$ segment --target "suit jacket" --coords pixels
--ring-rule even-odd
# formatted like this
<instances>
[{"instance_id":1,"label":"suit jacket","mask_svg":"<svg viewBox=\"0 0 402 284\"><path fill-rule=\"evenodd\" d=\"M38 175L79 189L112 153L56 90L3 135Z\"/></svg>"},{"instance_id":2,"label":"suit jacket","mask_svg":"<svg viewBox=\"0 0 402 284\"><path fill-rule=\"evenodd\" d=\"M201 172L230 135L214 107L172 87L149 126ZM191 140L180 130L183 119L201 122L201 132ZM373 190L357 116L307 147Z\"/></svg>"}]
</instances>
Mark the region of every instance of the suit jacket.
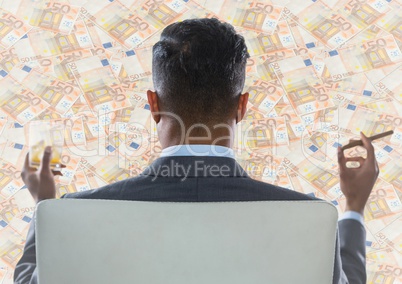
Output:
<instances>
[{"instance_id":1,"label":"suit jacket","mask_svg":"<svg viewBox=\"0 0 402 284\"><path fill-rule=\"evenodd\" d=\"M131 178L94 190L65 194L63 198L103 199L124 200L201 202L222 201L248 201L271 200L308 200L315 199L304 194L251 179L238 163L233 158L215 157L172 156L160 158L154 161L146 170L136 177ZM333 283L366 283L365 256L365 230L361 223L355 220L347 219L338 222L338 233L335 256ZM15 283L37 283L34 221L32 221L27 237L23 255L16 267L14 277Z\"/></svg>"}]
</instances>

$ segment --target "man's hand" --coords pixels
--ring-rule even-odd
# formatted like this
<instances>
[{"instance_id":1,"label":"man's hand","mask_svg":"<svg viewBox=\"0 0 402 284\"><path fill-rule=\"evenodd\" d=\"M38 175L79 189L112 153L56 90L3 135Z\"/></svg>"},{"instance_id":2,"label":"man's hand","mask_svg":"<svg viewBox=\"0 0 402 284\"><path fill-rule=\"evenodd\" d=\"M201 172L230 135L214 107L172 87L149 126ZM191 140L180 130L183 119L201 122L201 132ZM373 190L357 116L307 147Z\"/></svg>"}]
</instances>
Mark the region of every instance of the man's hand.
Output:
<instances>
[{"instance_id":1,"label":"man's hand","mask_svg":"<svg viewBox=\"0 0 402 284\"><path fill-rule=\"evenodd\" d=\"M355 211L364 215L364 207L372 190L379 173L378 165L374 153L374 148L369 139L361 132L361 139L364 147L367 151L367 158L359 157L350 157L346 158L340 147L338 147L338 160L340 171L340 186L342 191L346 198L346 211ZM360 165L356 168L350 168L346 167L346 163L352 161L357 161Z\"/></svg>"},{"instance_id":2,"label":"man's hand","mask_svg":"<svg viewBox=\"0 0 402 284\"><path fill-rule=\"evenodd\" d=\"M51 147L47 146L45 149L41 164L38 170L29 166L29 152L27 155L25 161L24 167L22 171L21 176L24 182L28 188L32 196L36 203L42 200L55 198L56 188L54 179L54 175L62 175L61 171L53 171L50 169L51 153ZM66 167L63 164L62 167Z\"/></svg>"}]
</instances>

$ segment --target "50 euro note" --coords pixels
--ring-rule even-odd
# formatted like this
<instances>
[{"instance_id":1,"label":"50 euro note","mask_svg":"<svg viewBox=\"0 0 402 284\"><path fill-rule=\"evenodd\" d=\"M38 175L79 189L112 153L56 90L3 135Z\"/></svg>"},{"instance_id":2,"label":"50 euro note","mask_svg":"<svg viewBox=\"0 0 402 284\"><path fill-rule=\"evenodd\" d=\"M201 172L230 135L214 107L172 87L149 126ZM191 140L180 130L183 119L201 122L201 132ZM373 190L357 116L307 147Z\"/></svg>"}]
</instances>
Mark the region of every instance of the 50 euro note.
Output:
<instances>
[{"instance_id":1,"label":"50 euro note","mask_svg":"<svg viewBox=\"0 0 402 284\"><path fill-rule=\"evenodd\" d=\"M333 120L324 131L337 131L341 133L358 135L362 131L366 136L370 136L391 130L398 130L402 124L402 117L392 115L385 113L380 113L360 106L349 104L346 106L338 108L338 118ZM398 135L387 136L381 139L384 141L399 145L401 141ZM360 118L364 117L364 119Z\"/></svg>"},{"instance_id":2,"label":"50 euro note","mask_svg":"<svg viewBox=\"0 0 402 284\"><path fill-rule=\"evenodd\" d=\"M66 35L39 29L30 32L15 44L15 49L21 62L27 62L49 57L60 55L65 53L74 52L93 47L92 41L84 22L80 20L75 22L74 29L70 34Z\"/></svg>"},{"instance_id":3,"label":"50 euro note","mask_svg":"<svg viewBox=\"0 0 402 284\"><path fill-rule=\"evenodd\" d=\"M389 1L383 0L363 0L358 1L340 0L334 8L338 12L346 18L350 22L360 29L365 29L371 25L376 23L383 19L385 15L388 15L388 13L391 9Z\"/></svg>"},{"instance_id":4,"label":"50 euro note","mask_svg":"<svg viewBox=\"0 0 402 284\"><path fill-rule=\"evenodd\" d=\"M99 156L94 156L90 157L82 158L82 165L89 170L105 183L108 184L126 179L130 177L130 171L120 166L120 164L124 161L120 155L116 154L116 155ZM112 153L118 150L109 148L108 151Z\"/></svg>"},{"instance_id":5,"label":"50 euro note","mask_svg":"<svg viewBox=\"0 0 402 284\"><path fill-rule=\"evenodd\" d=\"M92 111L100 113L105 113L127 107L132 106L124 91L121 87L120 82L115 77L110 67L110 64L108 59L104 57L102 58L98 56L94 56L86 58L68 64L69 67L84 94L83 94Z\"/></svg>"},{"instance_id":6,"label":"50 euro note","mask_svg":"<svg viewBox=\"0 0 402 284\"><path fill-rule=\"evenodd\" d=\"M282 165L283 157L277 156L267 153L257 153L255 152L249 153L240 149L240 155L236 154L236 159L239 163L244 169L252 178L286 188L292 189L291 184L288 177L285 169Z\"/></svg>"},{"instance_id":7,"label":"50 euro note","mask_svg":"<svg viewBox=\"0 0 402 284\"><path fill-rule=\"evenodd\" d=\"M5 143L3 151L1 155L3 160L15 166L20 168L24 165L26 156L29 150L27 143L17 142L11 140L7 140L7 142Z\"/></svg>"},{"instance_id":8,"label":"50 euro note","mask_svg":"<svg viewBox=\"0 0 402 284\"><path fill-rule=\"evenodd\" d=\"M91 171L87 168L81 164L80 167L80 171L82 171L85 176L86 181L89 187L92 189L100 188L100 187L108 185L105 181L98 177L95 173Z\"/></svg>"},{"instance_id":9,"label":"50 euro note","mask_svg":"<svg viewBox=\"0 0 402 284\"><path fill-rule=\"evenodd\" d=\"M53 58L47 58L39 57L34 60L27 58L21 61L18 56L14 47L5 50L0 52L0 72L4 71L8 73L11 71L14 66L20 65L20 63L24 63L26 65L32 68L36 68L42 72L45 73L53 72Z\"/></svg>"},{"instance_id":10,"label":"50 euro note","mask_svg":"<svg viewBox=\"0 0 402 284\"><path fill-rule=\"evenodd\" d=\"M117 51L113 57L112 55L111 62L117 67L113 68L117 77L121 80L125 80L126 78L131 82L139 80L145 77L149 77L151 75L152 67L152 47L150 46L124 51L120 50L118 53Z\"/></svg>"},{"instance_id":11,"label":"50 euro note","mask_svg":"<svg viewBox=\"0 0 402 284\"><path fill-rule=\"evenodd\" d=\"M128 91L128 93L132 106L112 112L106 114L107 118L106 119L109 125L109 131L124 133L131 130L133 126L143 127L145 131L145 125L149 125L148 120L150 117L150 111L146 116L141 119L138 119L141 114L145 113L145 109L149 107L149 105L147 101L134 93L132 91ZM143 126L141 122L145 123ZM146 121L143 120L145 117Z\"/></svg>"},{"instance_id":12,"label":"50 euro note","mask_svg":"<svg viewBox=\"0 0 402 284\"><path fill-rule=\"evenodd\" d=\"M313 197L317 196L318 191L317 190L317 189L301 177L298 172L292 170L284 166L286 172L290 182L292 190L306 194ZM329 199L328 197L324 199Z\"/></svg>"},{"instance_id":13,"label":"50 euro note","mask_svg":"<svg viewBox=\"0 0 402 284\"><path fill-rule=\"evenodd\" d=\"M376 88L372 83L367 77L365 73L360 73L352 76L343 78L343 79L335 81L334 82L330 76L325 86L328 90L332 90L338 92L354 94L369 99L384 97L384 95L378 92Z\"/></svg>"},{"instance_id":14,"label":"50 euro note","mask_svg":"<svg viewBox=\"0 0 402 284\"><path fill-rule=\"evenodd\" d=\"M8 225L1 229L2 238L0 240L0 250L2 253L2 257L0 261L1 266L5 267L10 270L14 270L17 263L19 259L18 254L14 252L19 252L23 251L24 245L23 247L24 239L21 234L17 232L19 230L15 230L12 226ZM10 213L7 210L6 213ZM25 222L26 226L28 224Z\"/></svg>"},{"instance_id":15,"label":"50 euro note","mask_svg":"<svg viewBox=\"0 0 402 284\"><path fill-rule=\"evenodd\" d=\"M400 22L401 24L402 18L402 3L395 1L391 1L393 2L389 4L393 7L391 11L387 13L387 16L382 18L381 20L377 22L377 26L393 35L394 37L400 41L402 41L402 28Z\"/></svg>"},{"instance_id":16,"label":"50 euro note","mask_svg":"<svg viewBox=\"0 0 402 284\"><path fill-rule=\"evenodd\" d=\"M274 81L268 82L262 80L256 77L248 76L245 85L244 90L249 93L249 102L261 112L267 115L274 107L283 96L285 93L278 81Z\"/></svg>"},{"instance_id":17,"label":"50 euro note","mask_svg":"<svg viewBox=\"0 0 402 284\"><path fill-rule=\"evenodd\" d=\"M81 158L70 151L70 147L64 145L63 150L61 156L61 163L65 165L66 165L66 167L61 169L62 176L59 176L55 177L55 181L60 184L67 185L71 183L72 182L78 167L81 160Z\"/></svg>"},{"instance_id":18,"label":"50 euro note","mask_svg":"<svg viewBox=\"0 0 402 284\"><path fill-rule=\"evenodd\" d=\"M23 125L34 118L51 106L41 98L35 95L33 91L24 87L10 76L3 73L0 79L0 83L2 87L0 90L0 96L2 99L0 102L0 109L7 114L7 115Z\"/></svg>"},{"instance_id":19,"label":"50 euro note","mask_svg":"<svg viewBox=\"0 0 402 284\"><path fill-rule=\"evenodd\" d=\"M267 81L277 80L278 78L271 64L272 63L286 58L290 58L295 56L295 52L293 50L285 49L286 50L277 51L270 54L266 54L252 57L248 58L246 66L246 73L253 76L260 77L262 80Z\"/></svg>"},{"instance_id":20,"label":"50 euro note","mask_svg":"<svg viewBox=\"0 0 402 284\"><path fill-rule=\"evenodd\" d=\"M296 44L289 27L286 21L280 21L277 26L274 33L270 35L266 33L259 33L248 30L240 31L240 34L245 38L248 49L251 56L274 53L283 50L296 48Z\"/></svg>"},{"instance_id":21,"label":"50 euro note","mask_svg":"<svg viewBox=\"0 0 402 284\"><path fill-rule=\"evenodd\" d=\"M345 92L334 91L330 90L332 91L329 91L329 94L334 103L337 107L345 107L350 104L354 105L365 106L366 104L374 102L381 99L375 99L369 96L362 96L362 95Z\"/></svg>"},{"instance_id":22,"label":"50 euro note","mask_svg":"<svg viewBox=\"0 0 402 284\"><path fill-rule=\"evenodd\" d=\"M336 158L330 158L326 159L327 163L320 163L320 165L317 165L317 160L307 156L314 152L314 148L304 153L300 150L293 151L298 153L288 158L286 157L283 162L286 168L295 172L302 178L314 187L315 189L331 199L331 200L339 198L342 194L339 183L339 176L337 172L337 168L336 163L332 160Z\"/></svg>"},{"instance_id":23,"label":"50 euro note","mask_svg":"<svg viewBox=\"0 0 402 284\"><path fill-rule=\"evenodd\" d=\"M378 262L377 261L372 263L368 263L367 270L367 279L368 283L398 283L402 282L402 273L401 275L402 268L401 264L397 265L393 264L398 262L397 261L393 262L382 262L384 261Z\"/></svg>"},{"instance_id":24,"label":"50 euro note","mask_svg":"<svg viewBox=\"0 0 402 284\"><path fill-rule=\"evenodd\" d=\"M292 36L294 39L296 45L300 47L305 47L309 49L313 49L323 44L313 36L298 23L297 22L293 20L288 18L287 20Z\"/></svg>"},{"instance_id":25,"label":"50 euro note","mask_svg":"<svg viewBox=\"0 0 402 284\"><path fill-rule=\"evenodd\" d=\"M107 33L95 24L95 23L84 17L83 16L85 24L91 37L94 46L100 46L104 48L104 49L108 49L113 50L117 48L122 48L122 45L114 39Z\"/></svg>"},{"instance_id":26,"label":"50 euro note","mask_svg":"<svg viewBox=\"0 0 402 284\"><path fill-rule=\"evenodd\" d=\"M256 120L242 120L240 127L240 132L236 137L236 147L244 150L250 153L256 151L267 151L274 155L280 150L287 147L289 143L286 126L285 118L281 117L275 118L264 118Z\"/></svg>"},{"instance_id":27,"label":"50 euro note","mask_svg":"<svg viewBox=\"0 0 402 284\"><path fill-rule=\"evenodd\" d=\"M197 1L188 1L188 2L185 9L183 9L183 13L178 14L174 21L175 22L181 22L188 19L205 18L211 19L212 18L217 18L219 17L208 9L208 8L197 3ZM153 45L160 40L160 39L163 29L159 29L149 37L146 41L145 45L150 46L148 45ZM165 1L160 1L161 3Z\"/></svg>"},{"instance_id":28,"label":"50 euro note","mask_svg":"<svg viewBox=\"0 0 402 284\"><path fill-rule=\"evenodd\" d=\"M307 114L322 109L330 107L334 105L327 92L320 78L316 75L310 59L304 59L300 56L285 59L271 64L272 68L282 84L287 94L289 100L293 107L299 115Z\"/></svg>"},{"instance_id":29,"label":"50 euro note","mask_svg":"<svg viewBox=\"0 0 402 284\"><path fill-rule=\"evenodd\" d=\"M83 121L83 117L79 116L54 116L48 115L50 116L43 117L39 116L38 119L41 120L51 120L58 124L64 124L64 146L69 149L73 149L81 145L85 145L86 141L85 138L85 134ZM29 137L28 133L28 127L25 127L24 135L27 139Z\"/></svg>"},{"instance_id":30,"label":"50 euro note","mask_svg":"<svg viewBox=\"0 0 402 284\"><path fill-rule=\"evenodd\" d=\"M376 151L375 155L378 162L379 168L379 174L382 179L395 187L396 190L402 191L402 167L400 162L402 155L398 152L388 143L382 141L375 144L375 151Z\"/></svg>"},{"instance_id":31,"label":"50 euro note","mask_svg":"<svg viewBox=\"0 0 402 284\"><path fill-rule=\"evenodd\" d=\"M394 187L390 184L386 182L380 177L376 182L365 206L364 214L364 218L366 222L370 222L370 221L383 218L387 218L398 213L402 212L402 204L397 192ZM346 200L344 196L338 200L341 207L344 212L346 209Z\"/></svg>"},{"instance_id":32,"label":"50 euro note","mask_svg":"<svg viewBox=\"0 0 402 284\"><path fill-rule=\"evenodd\" d=\"M288 18L294 20L324 44L332 48L335 48L340 45L343 44L363 29L358 27L347 19L347 18L329 8L323 1L309 1L297 0L289 2L283 10L283 14Z\"/></svg>"},{"instance_id":33,"label":"50 euro note","mask_svg":"<svg viewBox=\"0 0 402 284\"><path fill-rule=\"evenodd\" d=\"M355 75L362 72L366 72L375 69L382 69L385 67L394 65L402 60L402 54L393 36L388 34L388 36L364 42L360 44L348 46L328 52L330 56L325 59L325 63L331 75L334 80L340 80L346 77Z\"/></svg>"},{"instance_id":34,"label":"50 euro note","mask_svg":"<svg viewBox=\"0 0 402 284\"><path fill-rule=\"evenodd\" d=\"M87 145L92 142L100 140L105 138L107 125L101 121L100 116L95 115L88 106L87 104L81 104L76 102L71 109L71 115L66 123L67 129L70 129L71 124L71 141L68 139L68 143L75 145Z\"/></svg>"},{"instance_id":35,"label":"50 euro note","mask_svg":"<svg viewBox=\"0 0 402 284\"><path fill-rule=\"evenodd\" d=\"M79 50L80 51L69 52L61 54L52 58L53 60L53 71L48 74L61 80L73 84L75 83L75 78L68 65L73 62L78 61L85 58L93 56L93 52L89 49Z\"/></svg>"},{"instance_id":36,"label":"50 euro note","mask_svg":"<svg viewBox=\"0 0 402 284\"><path fill-rule=\"evenodd\" d=\"M402 114L400 110L402 106L399 102L392 97L386 96L385 97L374 100L368 102L363 105L366 108L373 110L377 112L385 113L386 112L394 116L398 116Z\"/></svg>"},{"instance_id":37,"label":"50 euro note","mask_svg":"<svg viewBox=\"0 0 402 284\"><path fill-rule=\"evenodd\" d=\"M306 126L302 119L296 113L292 107L292 106L287 103L283 108L279 106L282 100L280 100L276 106L274 108L268 115L268 117L284 117L285 119L287 130L289 141L291 143L295 141L300 140L301 137L306 128Z\"/></svg>"},{"instance_id":38,"label":"50 euro note","mask_svg":"<svg viewBox=\"0 0 402 284\"><path fill-rule=\"evenodd\" d=\"M60 183L56 185L56 197L60 197L64 195L64 194L78 192L89 190L91 189L91 188L86 177L85 172L81 169L77 169L71 183L67 185L60 184Z\"/></svg>"},{"instance_id":39,"label":"50 euro note","mask_svg":"<svg viewBox=\"0 0 402 284\"><path fill-rule=\"evenodd\" d=\"M167 0L163 1L153 0L145 0L141 5L138 11L142 14L145 21L151 23L155 28L159 29L163 28L174 21L178 17L193 7L192 2L185 0Z\"/></svg>"},{"instance_id":40,"label":"50 euro note","mask_svg":"<svg viewBox=\"0 0 402 284\"><path fill-rule=\"evenodd\" d=\"M402 235L400 232L400 227L401 229L402 222L401 218L396 218L395 221L386 226L376 233L375 236L378 242L383 244L387 247L393 250L398 254L399 256L402 251Z\"/></svg>"},{"instance_id":41,"label":"50 euro note","mask_svg":"<svg viewBox=\"0 0 402 284\"><path fill-rule=\"evenodd\" d=\"M384 94L389 96L393 98L399 102L401 105L402 103L402 81L400 80L402 77L402 67L399 67L394 71L382 80L375 84L375 88L377 89L380 94Z\"/></svg>"},{"instance_id":42,"label":"50 euro note","mask_svg":"<svg viewBox=\"0 0 402 284\"><path fill-rule=\"evenodd\" d=\"M15 52L15 48L13 47L6 50L0 51L0 72L5 72L9 73L13 67L19 64L20 62L16 53Z\"/></svg>"},{"instance_id":43,"label":"50 euro note","mask_svg":"<svg viewBox=\"0 0 402 284\"><path fill-rule=\"evenodd\" d=\"M27 24L20 18L0 8L0 44L2 48L8 49L24 36L28 32L33 28Z\"/></svg>"},{"instance_id":44,"label":"50 euro note","mask_svg":"<svg viewBox=\"0 0 402 284\"><path fill-rule=\"evenodd\" d=\"M42 29L60 33L65 34L69 34L72 30L79 13L81 7L70 5L69 3L56 1L51 1L43 3L42 2L30 4L33 6L26 17L26 21L32 26L38 27Z\"/></svg>"},{"instance_id":45,"label":"50 euro note","mask_svg":"<svg viewBox=\"0 0 402 284\"><path fill-rule=\"evenodd\" d=\"M209 0L204 4L206 8L209 8L223 20L232 24L243 28L266 33L271 34L274 32L280 18L283 8L283 6L274 5L271 1L260 2L256 1L245 2L241 2L233 0L215 1Z\"/></svg>"},{"instance_id":46,"label":"50 euro note","mask_svg":"<svg viewBox=\"0 0 402 284\"><path fill-rule=\"evenodd\" d=\"M381 28L376 24L373 24L365 29L350 40L349 40L347 44L350 45L358 44L364 41L375 40L373 39L383 37L386 36L390 34L388 33ZM383 19L385 18L384 16Z\"/></svg>"},{"instance_id":47,"label":"50 euro note","mask_svg":"<svg viewBox=\"0 0 402 284\"><path fill-rule=\"evenodd\" d=\"M101 0L96 2L92 1L87 2L81 9L81 13L90 20L97 24L102 29L110 35L114 39L128 48L136 47L157 31L159 29L153 26L151 22L146 21L137 13L131 11L120 2L116 0L111 2L107 0Z\"/></svg>"},{"instance_id":48,"label":"50 euro note","mask_svg":"<svg viewBox=\"0 0 402 284\"><path fill-rule=\"evenodd\" d=\"M32 90L37 96L41 98L50 105L49 109L57 112L62 115L68 111L79 97L81 92L78 88L74 86L59 80L53 77L53 78L41 73L25 65L18 68L14 68L9 75L11 76L24 86Z\"/></svg>"},{"instance_id":49,"label":"50 euro note","mask_svg":"<svg viewBox=\"0 0 402 284\"><path fill-rule=\"evenodd\" d=\"M14 194L25 185L22 181L21 176L21 169L16 167L16 166L2 159L0 159L0 194L3 199L6 199Z\"/></svg>"}]
</instances>

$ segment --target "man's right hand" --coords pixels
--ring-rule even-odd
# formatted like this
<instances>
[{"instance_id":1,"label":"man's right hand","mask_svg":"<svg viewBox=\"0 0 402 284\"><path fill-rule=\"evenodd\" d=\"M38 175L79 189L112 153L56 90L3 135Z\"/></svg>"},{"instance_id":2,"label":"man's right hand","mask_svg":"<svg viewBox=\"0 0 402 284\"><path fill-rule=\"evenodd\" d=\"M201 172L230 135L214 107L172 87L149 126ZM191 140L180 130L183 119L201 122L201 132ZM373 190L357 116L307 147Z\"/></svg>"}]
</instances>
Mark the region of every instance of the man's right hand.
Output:
<instances>
[{"instance_id":1,"label":"man's right hand","mask_svg":"<svg viewBox=\"0 0 402 284\"><path fill-rule=\"evenodd\" d=\"M379 168L374 153L374 148L370 140L361 132L360 134L363 146L367 151L367 158L359 157L345 157L343 152L339 146L338 149L338 160L340 171L340 186L342 191L346 198L346 211L353 211L358 212L364 215L364 209L367 201L379 174ZM359 167L353 168L346 167L346 162L355 161L359 162Z\"/></svg>"},{"instance_id":2,"label":"man's right hand","mask_svg":"<svg viewBox=\"0 0 402 284\"><path fill-rule=\"evenodd\" d=\"M24 167L21 174L23 180L36 203L42 200L55 198L56 194L56 187L54 179L54 175L62 175L61 171L52 171L50 167L51 153L51 147L47 146L45 149L41 162L40 166L38 170L29 166L29 153L27 154L25 162ZM65 164L60 167L64 168Z\"/></svg>"}]
</instances>

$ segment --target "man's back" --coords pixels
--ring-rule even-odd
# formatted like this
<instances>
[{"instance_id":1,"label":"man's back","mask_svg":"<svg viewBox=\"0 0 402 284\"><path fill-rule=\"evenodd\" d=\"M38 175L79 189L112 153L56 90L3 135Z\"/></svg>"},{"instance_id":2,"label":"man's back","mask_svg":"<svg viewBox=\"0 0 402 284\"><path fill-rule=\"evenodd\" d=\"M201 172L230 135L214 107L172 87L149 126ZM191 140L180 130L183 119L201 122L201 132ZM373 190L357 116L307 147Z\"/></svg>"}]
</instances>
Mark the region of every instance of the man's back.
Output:
<instances>
[{"instance_id":1,"label":"man's back","mask_svg":"<svg viewBox=\"0 0 402 284\"><path fill-rule=\"evenodd\" d=\"M153 163L142 173L138 176L103 187L97 190L80 192L64 195L68 198L107 199L130 200L167 201L185 201L189 202L218 201L245 201L268 200L311 200L312 198L307 195L258 181L250 178L241 166L233 158L215 157L202 157L177 156L173 157L163 157L158 159Z\"/></svg>"}]
</instances>

